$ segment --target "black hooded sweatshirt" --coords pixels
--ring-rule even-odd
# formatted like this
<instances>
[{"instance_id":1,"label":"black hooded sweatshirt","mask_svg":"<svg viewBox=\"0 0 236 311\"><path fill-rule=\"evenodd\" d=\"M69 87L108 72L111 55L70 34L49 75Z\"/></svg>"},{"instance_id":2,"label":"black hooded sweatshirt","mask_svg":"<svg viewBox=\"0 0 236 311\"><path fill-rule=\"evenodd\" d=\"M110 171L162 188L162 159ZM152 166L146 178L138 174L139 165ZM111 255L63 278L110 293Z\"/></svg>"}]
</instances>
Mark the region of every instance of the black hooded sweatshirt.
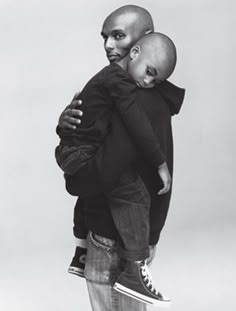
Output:
<instances>
[{"instance_id":1,"label":"black hooded sweatshirt","mask_svg":"<svg viewBox=\"0 0 236 311\"><path fill-rule=\"evenodd\" d=\"M155 245L158 241L167 216L171 195L171 190L167 193L163 195L157 195L158 191L162 186L157 170L144 159L140 157L138 152L129 137L117 114L113 115L111 134L107 138L102 148L99 149L95 157L77 174L73 176L66 176L66 188L69 193L73 195L80 196L76 203L74 218L74 233L76 237L77 227L79 217L83 217L87 228L93 232L102 236L116 240L118 235L107 202L104 192L108 191L113 188L121 173L130 165L134 165L144 182L150 194L151 199L150 214L150 245ZM179 113L184 98L185 90L174 85L167 81L151 89L137 89L136 102L146 114L159 141L161 149L165 156L166 160L171 176L173 176L173 142L171 120L172 116Z\"/></svg>"}]
</instances>

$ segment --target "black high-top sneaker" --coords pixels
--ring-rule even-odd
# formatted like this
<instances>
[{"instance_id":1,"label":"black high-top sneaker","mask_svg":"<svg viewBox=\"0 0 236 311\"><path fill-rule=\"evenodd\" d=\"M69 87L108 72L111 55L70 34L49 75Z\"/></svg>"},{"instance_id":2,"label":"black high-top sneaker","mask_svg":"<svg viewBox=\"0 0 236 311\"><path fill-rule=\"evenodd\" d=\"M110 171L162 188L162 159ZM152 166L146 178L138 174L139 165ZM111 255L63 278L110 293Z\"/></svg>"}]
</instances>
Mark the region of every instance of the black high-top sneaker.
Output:
<instances>
[{"instance_id":1,"label":"black high-top sneaker","mask_svg":"<svg viewBox=\"0 0 236 311\"><path fill-rule=\"evenodd\" d=\"M75 254L70 265L68 269L68 272L84 278L85 261L86 257L87 250L86 248L78 247L77 245L75 252Z\"/></svg>"},{"instance_id":2,"label":"black high-top sneaker","mask_svg":"<svg viewBox=\"0 0 236 311\"><path fill-rule=\"evenodd\" d=\"M154 285L149 271L146 262L127 262L125 269L121 274L118 279L115 283L113 287L116 290L122 293L140 301L147 304L160 307L169 307L171 303L170 299L165 297L156 289Z\"/></svg>"}]
</instances>

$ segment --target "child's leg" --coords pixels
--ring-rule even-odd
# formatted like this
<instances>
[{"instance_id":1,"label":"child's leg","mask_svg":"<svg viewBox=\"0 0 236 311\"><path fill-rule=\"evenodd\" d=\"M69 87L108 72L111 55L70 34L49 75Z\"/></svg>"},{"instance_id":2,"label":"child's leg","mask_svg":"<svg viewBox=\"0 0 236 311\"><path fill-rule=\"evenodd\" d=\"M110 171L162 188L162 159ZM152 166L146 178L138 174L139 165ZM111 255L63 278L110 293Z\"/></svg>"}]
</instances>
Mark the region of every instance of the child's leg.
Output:
<instances>
[{"instance_id":1,"label":"child's leg","mask_svg":"<svg viewBox=\"0 0 236 311\"><path fill-rule=\"evenodd\" d=\"M84 206L85 205L81 204L80 205L76 205L74 209L74 226L73 230L75 238L75 253L71 263L68 269L68 273L74 274L81 277L84 277L85 262L87 251L87 238L88 230L85 223L84 210Z\"/></svg>"},{"instance_id":2,"label":"child's leg","mask_svg":"<svg viewBox=\"0 0 236 311\"><path fill-rule=\"evenodd\" d=\"M107 194L108 202L112 217L122 242L118 250L118 254L123 258L129 261L139 261L144 260L149 257L149 216L150 196L142 180L133 169L129 169L121 175L120 179L112 191Z\"/></svg>"},{"instance_id":3,"label":"child's leg","mask_svg":"<svg viewBox=\"0 0 236 311\"><path fill-rule=\"evenodd\" d=\"M87 250L87 244L86 246L88 230L85 225L84 210L83 204L79 205L81 206L76 205L74 209L74 226L75 246L76 244L74 256L68 269L68 273L74 274L81 277L84 277L85 261ZM66 174L71 175L75 174L88 160L90 158L96 153L97 146L92 145L69 146L61 144L56 148L55 153L56 159L58 164Z\"/></svg>"},{"instance_id":4,"label":"child's leg","mask_svg":"<svg viewBox=\"0 0 236 311\"><path fill-rule=\"evenodd\" d=\"M121 178L114 188L107 196L109 205L114 222L123 244L122 246L118 245L117 250L118 255L126 260L127 263L124 270L120 275L114 285L114 289L122 293L145 303L157 306L167 306L170 304L170 300L161 294L154 285L150 274L146 265L146 260L149 256L149 216L150 196L141 178L136 173L134 170L130 169L121 175Z\"/></svg>"},{"instance_id":5,"label":"child's leg","mask_svg":"<svg viewBox=\"0 0 236 311\"><path fill-rule=\"evenodd\" d=\"M89 159L94 156L98 147L97 145L88 145L70 146L62 144L61 144L56 147L55 152L56 161L65 174L69 175L73 175L74 174L83 166L84 166Z\"/></svg>"}]
</instances>

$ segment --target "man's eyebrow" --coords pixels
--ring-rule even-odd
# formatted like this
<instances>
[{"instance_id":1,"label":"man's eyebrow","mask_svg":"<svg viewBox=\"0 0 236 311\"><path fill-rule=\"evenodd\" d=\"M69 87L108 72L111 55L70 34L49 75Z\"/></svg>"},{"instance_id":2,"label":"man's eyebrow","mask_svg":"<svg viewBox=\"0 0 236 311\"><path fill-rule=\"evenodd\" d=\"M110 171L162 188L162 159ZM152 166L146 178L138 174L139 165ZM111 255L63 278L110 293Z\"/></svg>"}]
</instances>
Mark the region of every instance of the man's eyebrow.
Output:
<instances>
[{"instance_id":1,"label":"man's eyebrow","mask_svg":"<svg viewBox=\"0 0 236 311\"><path fill-rule=\"evenodd\" d=\"M116 28L114 30L113 28L111 32L124 32L124 29Z\"/></svg>"},{"instance_id":2,"label":"man's eyebrow","mask_svg":"<svg viewBox=\"0 0 236 311\"><path fill-rule=\"evenodd\" d=\"M114 28L116 29L112 29L109 33L113 34L115 33L122 32L120 33L125 33L124 29L118 28ZM108 34L102 31L100 32L102 33L100 33L102 37L106 37Z\"/></svg>"}]
</instances>

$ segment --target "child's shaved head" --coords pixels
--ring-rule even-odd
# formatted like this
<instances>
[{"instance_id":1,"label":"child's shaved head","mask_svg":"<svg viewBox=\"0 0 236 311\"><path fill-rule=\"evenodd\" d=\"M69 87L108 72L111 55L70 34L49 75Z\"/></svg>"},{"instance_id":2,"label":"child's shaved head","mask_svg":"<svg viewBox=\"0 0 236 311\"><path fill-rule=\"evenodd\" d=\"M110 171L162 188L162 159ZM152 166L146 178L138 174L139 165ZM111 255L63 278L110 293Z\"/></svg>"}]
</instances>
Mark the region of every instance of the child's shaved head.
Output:
<instances>
[{"instance_id":1,"label":"child's shaved head","mask_svg":"<svg viewBox=\"0 0 236 311\"><path fill-rule=\"evenodd\" d=\"M166 80L172 73L175 67L177 58L175 45L171 39L165 35L160 33L151 33L144 36L136 42L136 43L131 49L129 55L119 62L120 65L128 71L135 81L138 86L144 88L148 88L153 87L156 83L160 83Z\"/></svg>"},{"instance_id":2,"label":"child's shaved head","mask_svg":"<svg viewBox=\"0 0 236 311\"><path fill-rule=\"evenodd\" d=\"M172 40L167 36L161 33L160 33L154 32L156 33L151 33L142 37L143 38L139 39L136 45L140 46L141 52L142 53L146 54L158 60L158 65L159 69L165 77L166 80L170 75L171 75L174 70L176 64L177 56L176 52L176 48Z\"/></svg>"}]
</instances>

